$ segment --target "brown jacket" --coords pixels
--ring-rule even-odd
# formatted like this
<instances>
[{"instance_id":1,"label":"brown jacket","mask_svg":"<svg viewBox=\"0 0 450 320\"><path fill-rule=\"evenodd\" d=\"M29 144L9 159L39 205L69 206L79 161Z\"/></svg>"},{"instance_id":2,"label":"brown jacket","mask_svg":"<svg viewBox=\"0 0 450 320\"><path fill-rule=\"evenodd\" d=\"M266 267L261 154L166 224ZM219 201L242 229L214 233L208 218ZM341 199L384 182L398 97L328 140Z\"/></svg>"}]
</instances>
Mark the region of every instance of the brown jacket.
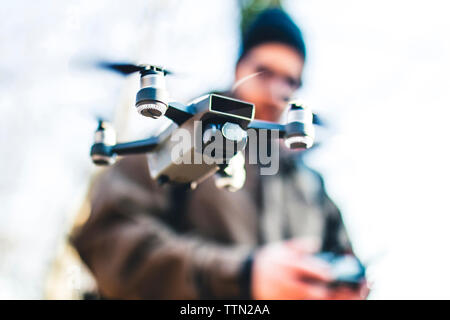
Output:
<instances>
[{"instance_id":1,"label":"brown jacket","mask_svg":"<svg viewBox=\"0 0 450 320\"><path fill-rule=\"evenodd\" d=\"M192 191L170 186L161 187L151 180L148 171L146 155L127 156L101 175L93 185L91 194L92 212L85 225L74 234L73 242L81 257L95 276L101 295L112 298L180 299L215 298L249 298L249 284L252 252L261 244L296 237L314 237L320 240L324 251L350 251L351 247L338 210L325 193L321 176L302 165L299 170L290 159L280 163L280 174L273 176L260 176L257 165L247 166L247 181L242 189L233 193L215 187L213 179L209 178Z\"/></svg>"}]
</instances>

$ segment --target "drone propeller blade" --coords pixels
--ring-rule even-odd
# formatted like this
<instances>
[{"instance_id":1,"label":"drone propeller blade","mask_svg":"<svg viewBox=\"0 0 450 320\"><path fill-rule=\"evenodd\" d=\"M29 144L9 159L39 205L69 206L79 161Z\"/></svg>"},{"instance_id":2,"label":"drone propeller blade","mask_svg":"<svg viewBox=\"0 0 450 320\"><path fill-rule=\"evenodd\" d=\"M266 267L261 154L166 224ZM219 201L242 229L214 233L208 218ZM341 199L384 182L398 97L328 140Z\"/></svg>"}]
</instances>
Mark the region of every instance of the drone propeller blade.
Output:
<instances>
[{"instance_id":1,"label":"drone propeller blade","mask_svg":"<svg viewBox=\"0 0 450 320\"><path fill-rule=\"evenodd\" d=\"M116 72L117 72L123 75L128 75L133 73L142 71L147 70L156 70L164 73L164 75L173 75L173 72L165 69L163 67L159 66L143 64L144 65L137 65L129 63L118 63L102 61L97 64L98 67Z\"/></svg>"},{"instance_id":2,"label":"drone propeller blade","mask_svg":"<svg viewBox=\"0 0 450 320\"><path fill-rule=\"evenodd\" d=\"M119 73L123 75L127 75L132 73L137 72L143 69L143 67L132 64L126 63L120 63L102 62L98 62L98 67L105 69L111 70Z\"/></svg>"},{"instance_id":3,"label":"drone propeller blade","mask_svg":"<svg viewBox=\"0 0 450 320\"><path fill-rule=\"evenodd\" d=\"M321 117L315 113L313 113L313 124L317 125L318 126L324 127L326 126L322 118L323 117Z\"/></svg>"}]
</instances>

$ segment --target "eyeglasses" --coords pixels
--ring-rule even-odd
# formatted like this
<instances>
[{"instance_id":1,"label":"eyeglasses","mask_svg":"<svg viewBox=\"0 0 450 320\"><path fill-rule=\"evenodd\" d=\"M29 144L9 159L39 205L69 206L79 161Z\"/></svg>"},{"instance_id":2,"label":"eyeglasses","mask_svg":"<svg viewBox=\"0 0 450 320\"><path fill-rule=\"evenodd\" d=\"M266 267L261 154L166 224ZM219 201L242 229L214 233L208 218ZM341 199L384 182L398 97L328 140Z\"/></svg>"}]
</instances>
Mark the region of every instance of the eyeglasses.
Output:
<instances>
[{"instance_id":1,"label":"eyeglasses","mask_svg":"<svg viewBox=\"0 0 450 320\"><path fill-rule=\"evenodd\" d=\"M290 76L283 74L282 74L267 67L262 65L257 65L256 68L256 72L260 74L259 75L258 78L262 80L269 80L277 78L281 80L284 83L293 91L294 91L300 88L302 84L301 79L296 79Z\"/></svg>"}]
</instances>

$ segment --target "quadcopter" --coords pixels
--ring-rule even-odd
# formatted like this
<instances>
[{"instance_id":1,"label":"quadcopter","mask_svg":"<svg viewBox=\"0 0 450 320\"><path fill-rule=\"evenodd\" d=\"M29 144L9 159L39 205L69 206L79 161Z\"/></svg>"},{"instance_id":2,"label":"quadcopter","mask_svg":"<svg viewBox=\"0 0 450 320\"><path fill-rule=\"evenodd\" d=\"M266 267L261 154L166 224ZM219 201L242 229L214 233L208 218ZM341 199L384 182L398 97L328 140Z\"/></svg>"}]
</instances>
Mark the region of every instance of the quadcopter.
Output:
<instances>
[{"instance_id":1,"label":"quadcopter","mask_svg":"<svg viewBox=\"0 0 450 320\"><path fill-rule=\"evenodd\" d=\"M255 108L254 104L217 94L207 94L187 104L169 101L169 96L164 77L173 73L159 66L144 64L139 65L119 63L100 63L100 67L127 75L140 72L140 89L137 93L135 107L140 115L154 119L166 117L173 123L159 134L142 140L120 143L116 143L114 129L106 122L99 120L90 154L92 161L97 165L112 165L118 156L146 153L151 177L161 184L169 183L184 184L194 188L207 177L214 175L216 179L216 186L226 188L232 192L241 188L245 181L245 171L242 161L238 161L248 142L248 131L251 129L259 132L264 129L268 134L269 139L283 139L288 149L309 149L314 143L314 124L318 124L318 120L308 107L301 103L294 101L288 103L288 122L284 124L254 119ZM213 142L221 140L223 151L212 156L222 158L223 162L201 163L186 161L180 163L179 159L192 160ZM171 137L182 132L190 132L194 136L200 137L200 143L193 143L186 148L182 148L175 160L172 153L175 143ZM232 168L232 163L238 163L238 169Z\"/></svg>"}]
</instances>

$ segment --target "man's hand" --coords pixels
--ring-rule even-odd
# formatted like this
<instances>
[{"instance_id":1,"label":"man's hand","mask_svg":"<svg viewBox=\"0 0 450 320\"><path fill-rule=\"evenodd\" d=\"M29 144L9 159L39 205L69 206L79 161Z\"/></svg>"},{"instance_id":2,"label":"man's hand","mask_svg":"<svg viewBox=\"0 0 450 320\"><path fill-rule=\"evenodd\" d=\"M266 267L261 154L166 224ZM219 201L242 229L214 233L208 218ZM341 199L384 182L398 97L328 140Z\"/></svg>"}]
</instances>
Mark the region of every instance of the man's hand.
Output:
<instances>
[{"instance_id":1,"label":"man's hand","mask_svg":"<svg viewBox=\"0 0 450 320\"><path fill-rule=\"evenodd\" d=\"M333 296L331 290L327 288L327 283L332 280L329 265L325 262L311 255L318 250L311 242L296 239L284 242L267 245L255 254L255 258L252 271L251 291L253 299L329 299Z\"/></svg>"}]
</instances>

